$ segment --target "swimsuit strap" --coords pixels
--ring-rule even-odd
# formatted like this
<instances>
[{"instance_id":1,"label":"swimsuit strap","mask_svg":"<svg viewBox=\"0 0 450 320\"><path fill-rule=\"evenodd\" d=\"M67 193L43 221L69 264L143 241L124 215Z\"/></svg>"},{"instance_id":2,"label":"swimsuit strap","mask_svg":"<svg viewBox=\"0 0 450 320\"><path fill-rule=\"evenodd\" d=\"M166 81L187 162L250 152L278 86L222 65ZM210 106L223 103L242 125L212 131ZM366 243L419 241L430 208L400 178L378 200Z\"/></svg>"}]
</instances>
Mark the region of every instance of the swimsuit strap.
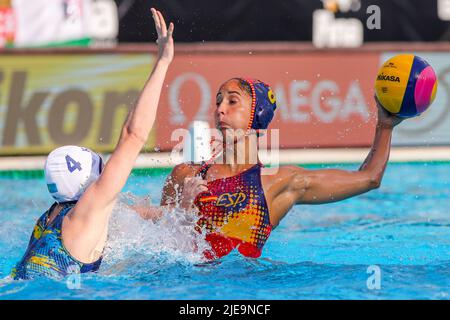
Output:
<instances>
[{"instance_id":1,"label":"swimsuit strap","mask_svg":"<svg viewBox=\"0 0 450 320\"><path fill-rule=\"evenodd\" d=\"M204 180L206 179L206 175L208 171L212 165L212 163L202 162L202 164L200 168L197 172L196 175L200 175ZM258 160L257 164L259 168L261 168L265 166ZM239 173L238 174L238 175L242 173L243 172Z\"/></svg>"},{"instance_id":2,"label":"swimsuit strap","mask_svg":"<svg viewBox=\"0 0 450 320\"><path fill-rule=\"evenodd\" d=\"M61 230L62 224L64 218L67 214L74 206L76 203L76 201L70 201L72 202L60 203L64 206L63 207L56 217L55 217L50 226L47 226L47 228Z\"/></svg>"},{"instance_id":3,"label":"swimsuit strap","mask_svg":"<svg viewBox=\"0 0 450 320\"><path fill-rule=\"evenodd\" d=\"M206 175L208 171L212 164L207 162L203 161L201 166L199 170L198 170L196 175L200 175L204 180L206 179Z\"/></svg>"},{"instance_id":4,"label":"swimsuit strap","mask_svg":"<svg viewBox=\"0 0 450 320\"><path fill-rule=\"evenodd\" d=\"M51 214L54 209L57 205L59 203L55 202L51 205L51 206L45 213L41 215L37 222L38 225L40 225L40 227L45 228L47 224L47 220L48 218Z\"/></svg>"}]
</instances>

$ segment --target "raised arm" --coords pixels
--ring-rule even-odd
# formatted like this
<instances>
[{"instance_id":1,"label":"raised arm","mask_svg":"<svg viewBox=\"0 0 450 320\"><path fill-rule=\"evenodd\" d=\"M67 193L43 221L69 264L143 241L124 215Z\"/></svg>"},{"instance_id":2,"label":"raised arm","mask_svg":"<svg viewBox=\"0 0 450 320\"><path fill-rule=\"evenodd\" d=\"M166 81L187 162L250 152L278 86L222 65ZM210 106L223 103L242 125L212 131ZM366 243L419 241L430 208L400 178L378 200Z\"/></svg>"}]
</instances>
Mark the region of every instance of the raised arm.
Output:
<instances>
[{"instance_id":1,"label":"raised arm","mask_svg":"<svg viewBox=\"0 0 450 320\"><path fill-rule=\"evenodd\" d=\"M158 56L153 69L145 85L135 106L131 109L123 126L120 138L116 147L98 180L91 185L82 196L73 210L72 216L82 219L106 218L106 213L104 209L110 207L118 194L124 186L131 171L138 155L143 146L154 123L162 86L169 66L173 58L174 52L174 47L172 35L174 27L172 23L167 29L164 19L159 11L152 9L152 13L158 35Z\"/></svg>"},{"instance_id":2,"label":"raised arm","mask_svg":"<svg viewBox=\"0 0 450 320\"><path fill-rule=\"evenodd\" d=\"M317 170L307 170L300 168L296 168L290 183L289 187L295 199L295 204L318 204L338 201L358 195L379 187L381 183L389 157L392 133L393 128L404 119L388 114L375 98L378 109L378 118L374 140L370 152L358 171L349 171L333 169Z\"/></svg>"}]
</instances>

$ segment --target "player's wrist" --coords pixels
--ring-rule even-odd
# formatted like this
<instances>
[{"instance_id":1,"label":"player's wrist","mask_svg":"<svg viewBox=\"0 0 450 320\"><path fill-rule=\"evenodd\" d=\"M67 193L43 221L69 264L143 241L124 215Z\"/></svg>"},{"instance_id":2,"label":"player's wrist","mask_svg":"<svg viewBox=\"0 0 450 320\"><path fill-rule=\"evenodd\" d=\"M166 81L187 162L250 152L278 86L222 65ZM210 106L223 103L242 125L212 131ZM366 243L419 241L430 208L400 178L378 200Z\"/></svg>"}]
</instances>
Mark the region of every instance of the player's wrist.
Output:
<instances>
[{"instance_id":1,"label":"player's wrist","mask_svg":"<svg viewBox=\"0 0 450 320\"><path fill-rule=\"evenodd\" d=\"M155 64L155 66L159 66L167 68L171 64L172 60L171 58L162 56L159 56Z\"/></svg>"},{"instance_id":2,"label":"player's wrist","mask_svg":"<svg viewBox=\"0 0 450 320\"><path fill-rule=\"evenodd\" d=\"M389 122L385 122L379 121L376 126L377 129L392 130L394 128L394 124Z\"/></svg>"}]
</instances>

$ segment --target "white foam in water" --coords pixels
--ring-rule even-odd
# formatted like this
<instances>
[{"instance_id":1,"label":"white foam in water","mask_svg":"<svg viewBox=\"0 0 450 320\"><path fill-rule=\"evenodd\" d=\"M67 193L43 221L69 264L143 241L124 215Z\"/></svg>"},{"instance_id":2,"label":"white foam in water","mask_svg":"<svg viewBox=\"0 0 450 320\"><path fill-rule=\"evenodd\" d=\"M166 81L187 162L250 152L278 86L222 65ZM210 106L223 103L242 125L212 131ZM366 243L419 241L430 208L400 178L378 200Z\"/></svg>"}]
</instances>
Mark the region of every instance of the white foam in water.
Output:
<instances>
[{"instance_id":1,"label":"white foam in water","mask_svg":"<svg viewBox=\"0 0 450 320\"><path fill-rule=\"evenodd\" d=\"M167 257L174 262L200 263L205 261L202 252L210 247L204 239L204 234L195 231L195 227L199 216L194 212L189 213L177 208L171 210L167 210L163 216L155 222L141 218L138 214L127 205L130 201L136 204L143 200L137 200L136 197L129 193L125 193L119 199L113 211L109 226L108 239L104 254L104 263L109 265L121 262L127 260L135 254L144 255L156 260L163 255L167 263Z\"/></svg>"}]
</instances>

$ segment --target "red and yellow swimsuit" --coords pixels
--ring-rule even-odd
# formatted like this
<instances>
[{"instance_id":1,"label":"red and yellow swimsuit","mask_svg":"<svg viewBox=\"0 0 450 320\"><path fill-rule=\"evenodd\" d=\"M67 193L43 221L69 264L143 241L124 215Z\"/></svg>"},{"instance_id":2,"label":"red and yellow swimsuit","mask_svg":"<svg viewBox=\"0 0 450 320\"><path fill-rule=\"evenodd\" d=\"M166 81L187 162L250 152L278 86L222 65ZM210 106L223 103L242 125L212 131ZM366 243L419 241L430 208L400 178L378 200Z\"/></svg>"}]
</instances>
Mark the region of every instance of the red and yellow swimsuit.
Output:
<instances>
[{"instance_id":1,"label":"red and yellow swimsuit","mask_svg":"<svg viewBox=\"0 0 450 320\"><path fill-rule=\"evenodd\" d=\"M213 259L222 257L230 253L233 249L237 248L239 252L245 256L255 258L259 257L272 229L270 222L269 212L261 181L261 163L232 177L221 178L207 183L209 192L200 194L196 199L196 204L201 212L197 227L206 229L206 238L212 249L205 252L205 257ZM200 174L205 178L209 165L202 167Z\"/></svg>"}]
</instances>

